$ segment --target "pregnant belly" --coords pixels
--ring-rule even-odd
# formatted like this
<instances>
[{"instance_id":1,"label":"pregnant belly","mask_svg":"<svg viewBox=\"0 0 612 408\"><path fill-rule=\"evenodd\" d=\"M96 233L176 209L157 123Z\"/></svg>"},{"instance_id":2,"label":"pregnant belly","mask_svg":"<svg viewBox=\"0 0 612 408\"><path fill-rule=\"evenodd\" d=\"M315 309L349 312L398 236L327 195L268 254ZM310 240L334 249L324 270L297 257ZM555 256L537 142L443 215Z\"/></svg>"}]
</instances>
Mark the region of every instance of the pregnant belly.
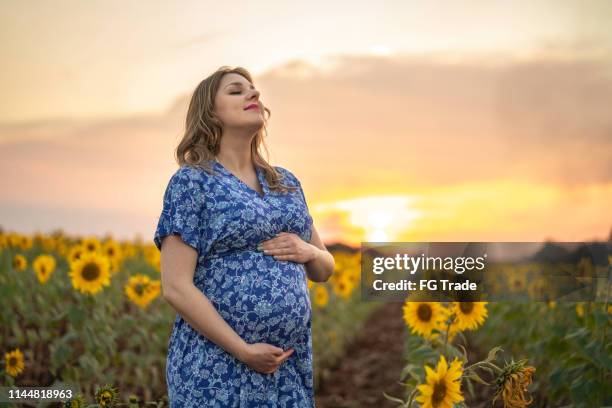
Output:
<instances>
[{"instance_id":1,"label":"pregnant belly","mask_svg":"<svg viewBox=\"0 0 612 408\"><path fill-rule=\"evenodd\" d=\"M311 305L303 265L288 261L277 261L273 257L257 251L244 251L232 256L224 257L221 262L213 262L214 268L207 268L208 279L204 279L204 291L228 324L248 343L262 342L272 344L283 348L287 348L304 341L310 331Z\"/></svg>"}]
</instances>

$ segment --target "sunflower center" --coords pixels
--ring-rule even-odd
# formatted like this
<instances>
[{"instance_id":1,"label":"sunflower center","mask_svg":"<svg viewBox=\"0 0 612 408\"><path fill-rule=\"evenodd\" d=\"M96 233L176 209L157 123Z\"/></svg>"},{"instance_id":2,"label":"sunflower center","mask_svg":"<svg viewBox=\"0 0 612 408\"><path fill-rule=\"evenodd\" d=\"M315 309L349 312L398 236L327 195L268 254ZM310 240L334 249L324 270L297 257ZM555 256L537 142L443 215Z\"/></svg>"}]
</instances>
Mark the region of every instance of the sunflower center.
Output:
<instances>
[{"instance_id":1,"label":"sunflower center","mask_svg":"<svg viewBox=\"0 0 612 408\"><path fill-rule=\"evenodd\" d=\"M8 366L13 367L17 365L17 359L14 357L12 357L9 359Z\"/></svg>"},{"instance_id":2,"label":"sunflower center","mask_svg":"<svg viewBox=\"0 0 612 408\"><path fill-rule=\"evenodd\" d=\"M425 304L426 305L419 305L418 309L417 310L417 314L420 320L423 321L430 321L432 316L432 310L430 306Z\"/></svg>"},{"instance_id":3,"label":"sunflower center","mask_svg":"<svg viewBox=\"0 0 612 408\"><path fill-rule=\"evenodd\" d=\"M467 315L468 315L473 311L474 307L474 306L473 302L461 302L460 304L460 308L463 313Z\"/></svg>"},{"instance_id":4,"label":"sunflower center","mask_svg":"<svg viewBox=\"0 0 612 408\"><path fill-rule=\"evenodd\" d=\"M100 273L99 266L94 263L87 263L83 268L82 275L83 279L84 279L88 281L93 281L97 279L99 277Z\"/></svg>"},{"instance_id":5,"label":"sunflower center","mask_svg":"<svg viewBox=\"0 0 612 408\"><path fill-rule=\"evenodd\" d=\"M41 265L40 270L42 274L45 274L46 270L46 267L43 265Z\"/></svg>"},{"instance_id":6,"label":"sunflower center","mask_svg":"<svg viewBox=\"0 0 612 408\"><path fill-rule=\"evenodd\" d=\"M134 289L135 291L138 295L142 295L144 291L144 288L142 284L136 284Z\"/></svg>"},{"instance_id":7,"label":"sunflower center","mask_svg":"<svg viewBox=\"0 0 612 408\"><path fill-rule=\"evenodd\" d=\"M442 382L437 382L434 386L432 397L432 405L435 407L442 403L446 395L446 386L444 381L440 381Z\"/></svg>"}]
</instances>

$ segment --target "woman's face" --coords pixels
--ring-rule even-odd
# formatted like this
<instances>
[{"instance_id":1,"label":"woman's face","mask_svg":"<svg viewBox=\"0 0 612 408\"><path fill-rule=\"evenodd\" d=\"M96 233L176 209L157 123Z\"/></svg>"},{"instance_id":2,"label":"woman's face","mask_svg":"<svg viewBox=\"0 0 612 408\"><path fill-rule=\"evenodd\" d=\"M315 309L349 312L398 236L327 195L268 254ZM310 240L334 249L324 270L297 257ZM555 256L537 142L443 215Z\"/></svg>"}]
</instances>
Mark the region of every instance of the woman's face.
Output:
<instances>
[{"instance_id":1,"label":"woman's face","mask_svg":"<svg viewBox=\"0 0 612 408\"><path fill-rule=\"evenodd\" d=\"M249 81L241 75L234 73L229 73L224 75L221 81L219 89L215 98L214 109L214 114L223 122L224 127L237 128L249 128L256 132L264 125L263 106L259 101L259 93ZM256 107L247 108L252 105L256 105Z\"/></svg>"}]
</instances>

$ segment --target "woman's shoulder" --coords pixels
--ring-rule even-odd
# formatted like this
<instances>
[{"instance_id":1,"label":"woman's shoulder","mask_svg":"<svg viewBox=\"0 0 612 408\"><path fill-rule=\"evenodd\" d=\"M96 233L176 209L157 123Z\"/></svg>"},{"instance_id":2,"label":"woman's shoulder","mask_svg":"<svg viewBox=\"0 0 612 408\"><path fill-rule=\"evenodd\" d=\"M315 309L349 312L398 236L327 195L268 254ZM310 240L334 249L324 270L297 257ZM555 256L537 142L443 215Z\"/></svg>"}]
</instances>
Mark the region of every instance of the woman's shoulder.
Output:
<instances>
[{"instance_id":1,"label":"woman's shoulder","mask_svg":"<svg viewBox=\"0 0 612 408\"><path fill-rule=\"evenodd\" d=\"M275 170L282 175L283 179L288 179L290 183L294 185L298 185L300 184L299 180L292 172L285 168L280 166L273 166Z\"/></svg>"},{"instance_id":2,"label":"woman's shoulder","mask_svg":"<svg viewBox=\"0 0 612 408\"><path fill-rule=\"evenodd\" d=\"M187 183L196 184L201 186L205 186L210 182L212 174L208 173L204 168L198 166L192 165L182 165L173 173L171 177L171 181L177 183Z\"/></svg>"}]
</instances>

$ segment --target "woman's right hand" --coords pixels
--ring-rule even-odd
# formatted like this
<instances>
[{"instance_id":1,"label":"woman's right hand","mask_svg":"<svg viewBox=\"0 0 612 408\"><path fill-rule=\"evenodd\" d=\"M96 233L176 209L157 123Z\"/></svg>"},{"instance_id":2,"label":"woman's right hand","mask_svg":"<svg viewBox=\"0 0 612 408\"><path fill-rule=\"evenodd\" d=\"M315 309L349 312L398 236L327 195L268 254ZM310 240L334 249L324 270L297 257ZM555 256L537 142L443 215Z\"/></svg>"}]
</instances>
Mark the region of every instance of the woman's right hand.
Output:
<instances>
[{"instance_id":1,"label":"woman's right hand","mask_svg":"<svg viewBox=\"0 0 612 408\"><path fill-rule=\"evenodd\" d=\"M251 368L256 371L267 374L271 374L285 361L289 358L294 351L294 349L290 348L286 351L278 347L265 343L255 343L251 344L247 344L242 356L241 360Z\"/></svg>"}]
</instances>

